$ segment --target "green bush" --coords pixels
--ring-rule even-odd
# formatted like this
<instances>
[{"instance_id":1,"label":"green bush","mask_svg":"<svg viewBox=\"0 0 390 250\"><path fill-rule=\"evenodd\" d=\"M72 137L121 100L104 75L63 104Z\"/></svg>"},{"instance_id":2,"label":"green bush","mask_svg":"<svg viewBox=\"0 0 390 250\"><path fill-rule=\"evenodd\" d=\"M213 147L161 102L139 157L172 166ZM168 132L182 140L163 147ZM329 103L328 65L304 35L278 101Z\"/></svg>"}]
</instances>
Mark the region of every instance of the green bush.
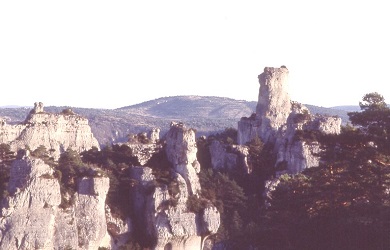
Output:
<instances>
[{"instance_id":1,"label":"green bush","mask_svg":"<svg viewBox=\"0 0 390 250\"><path fill-rule=\"evenodd\" d=\"M192 196L189 196L186 204L189 211L200 214L205 208L211 205L209 200L205 199L206 198L199 197L195 195L190 195Z\"/></svg>"}]
</instances>

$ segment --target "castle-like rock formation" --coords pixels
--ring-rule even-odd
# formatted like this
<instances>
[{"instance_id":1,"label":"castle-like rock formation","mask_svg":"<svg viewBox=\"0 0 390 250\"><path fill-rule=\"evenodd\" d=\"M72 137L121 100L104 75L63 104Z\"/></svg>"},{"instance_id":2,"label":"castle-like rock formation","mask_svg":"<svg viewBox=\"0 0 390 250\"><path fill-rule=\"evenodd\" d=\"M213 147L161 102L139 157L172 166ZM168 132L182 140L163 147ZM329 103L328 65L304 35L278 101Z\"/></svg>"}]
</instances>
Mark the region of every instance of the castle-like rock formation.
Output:
<instances>
[{"instance_id":1,"label":"castle-like rock formation","mask_svg":"<svg viewBox=\"0 0 390 250\"><path fill-rule=\"evenodd\" d=\"M302 140L296 136L298 131L319 131L326 134L340 134L341 119L336 117L329 117L314 115L310 114L309 110L301 104L296 102L292 102L288 93L288 80L289 70L284 66L278 68L266 67L263 73L258 76L260 87L257 107L256 112L249 118L244 117L238 123L238 144L244 144L256 137L260 138L265 142L273 143L277 158L276 166L282 166L290 173L297 173L308 167L318 166L319 162L319 158L316 154L320 152L320 145L315 141L310 142Z\"/></svg>"},{"instance_id":2,"label":"castle-like rock formation","mask_svg":"<svg viewBox=\"0 0 390 250\"><path fill-rule=\"evenodd\" d=\"M16 152L19 149L27 148L32 151L42 145L46 147L47 151L57 160L60 154L69 148L78 152L80 152L91 149L93 147L99 148L99 143L93 135L87 119L80 116L74 113L69 109L64 110L62 113L58 114L46 113L41 102L35 103L33 108L23 124L9 125L3 120L0 124L0 143L5 143L10 144L12 150Z\"/></svg>"}]
</instances>

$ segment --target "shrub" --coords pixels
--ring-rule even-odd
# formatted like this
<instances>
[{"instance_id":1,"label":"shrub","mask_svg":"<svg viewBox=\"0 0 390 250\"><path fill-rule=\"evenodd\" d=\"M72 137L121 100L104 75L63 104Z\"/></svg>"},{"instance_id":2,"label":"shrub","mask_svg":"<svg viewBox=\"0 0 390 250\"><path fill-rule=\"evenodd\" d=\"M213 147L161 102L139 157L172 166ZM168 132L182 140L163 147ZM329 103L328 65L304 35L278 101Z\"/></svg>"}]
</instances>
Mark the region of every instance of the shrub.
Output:
<instances>
[{"instance_id":1,"label":"shrub","mask_svg":"<svg viewBox=\"0 0 390 250\"><path fill-rule=\"evenodd\" d=\"M210 201L204 198L196 196L197 195L193 195L189 196L186 204L189 211L196 213L201 213L204 209L210 205Z\"/></svg>"}]
</instances>

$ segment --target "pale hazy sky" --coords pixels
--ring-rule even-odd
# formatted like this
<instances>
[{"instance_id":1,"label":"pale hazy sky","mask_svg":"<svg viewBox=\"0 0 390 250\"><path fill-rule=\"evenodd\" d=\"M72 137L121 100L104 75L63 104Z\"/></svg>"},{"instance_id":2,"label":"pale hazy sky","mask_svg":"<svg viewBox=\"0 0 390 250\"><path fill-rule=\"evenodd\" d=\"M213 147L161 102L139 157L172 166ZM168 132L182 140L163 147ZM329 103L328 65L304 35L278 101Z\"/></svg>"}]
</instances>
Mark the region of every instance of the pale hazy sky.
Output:
<instances>
[{"instance_id":1,"label":"pale hazy sky","mask_svg":"<svg viewBox=\"0 0 390 250\"><path fill-rule=\"evenodd\" d=\"M308 0L264 1L160 1L54 1L0 1L0 76L1 92L0 105L31 105L38 100L47 105L104 108L116 108L166 96L189 95L219 96L256 101L259 87L257 77L265 66L278 67L285 64L290 71L289 91L293 100L318 106L357 105L365 93L377 91L390 103L389 59L390 55L390 15L387 1L370 0L364 1L331 0L319 1Z\"/></svg>"}]
</instances>

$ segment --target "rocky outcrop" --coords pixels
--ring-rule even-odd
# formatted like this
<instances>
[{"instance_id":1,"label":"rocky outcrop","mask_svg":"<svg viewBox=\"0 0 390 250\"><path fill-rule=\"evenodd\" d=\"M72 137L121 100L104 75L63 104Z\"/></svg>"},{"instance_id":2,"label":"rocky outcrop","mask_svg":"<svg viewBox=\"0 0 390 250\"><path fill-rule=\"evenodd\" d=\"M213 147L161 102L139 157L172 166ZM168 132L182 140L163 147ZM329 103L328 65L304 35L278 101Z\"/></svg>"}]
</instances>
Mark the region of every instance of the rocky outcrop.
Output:
<instances>
[{"instance_id":1,"label":"rocky outcrop","mask_svg":"<svg viewBox=\"0 0 390 250\"><path fill-rule=\"evenodd\" d=\"M330 117L315 115L311 115L308 109L301 104L290 100L287 83L289 71L285 66L278 68L274 68L266 67L263 73L258 76L260 85L259 98L256 113L248 118L242 118L238 123L238 144L244 144L256 137L262 138L263 142L273 144L277 158L276 166L284 168L289 173L297 173L306 168L318 166L319 162L318 154L320 151L320 145L315 141L306 141L296 135L298 131L315 131L327 134L336 134L340 133L341 119L336 117Z\"/></svg>"},{"instance_id":2,"label":"rocky outcrop","mask_svg":"<svg viewBox=\"0 0 390 250\"><path fill-rule=\"evenodd\" d=\"M211 205L205 208L201 214L199 214L189 211L186 204L189 197L187 185L183 177L179 173L174 177L179 191L175 194L169 192L167 185L155 186L155 179L150 168L146 167L135 167L132 171L132 178L137 181L138 185L133 197L133 204L138 215L136 219L136 225L140 225L138 228L151 244L153 249L177 249L201 249L203 241L205 237L216 233L220 224L220 215L216 208Z\"/></svg>"},{"instance_id":3,"label":"rocky outcrop","mask_svg":"<svg viewBox=\"0 0 390 250\"><path fill-rule=\"evenodd\" d=\"M200 190L200 185L198 175L197 175L200 171L200 165L197 159L197 149L195 137L195 131L192 129L187 129L184 124L172 122L171 127L166 136L166 152L168 159L173 165L174 170L183 177L187 184L188 192L191 196L193 194L197 195Z\"/></svg>"},{"instance_id":4,"label":"rocky outcrop","mask_svg":"<svg viewBox=\"0 0 390 250\"><path fill-rule=\"evenodd\" d=\"M217 140L213 140L209 147L211 159L211 164L213 169L220 171L221 170L227 170L240 169L244 172L250 174L251 170L248 163L248 159L249 151L247 146L241 145L226 145Z\"/></svg>"},{"instance_id":5,"label":"rocky outcrop","mask_svg":"<svg viewBox=\"0 0 390 250\"><path fill-rule=\"evenodd\" d=\"M258 103L256 109L256 114L259 120L261 119L260 127L258 129L261 137L266 141L273 139L277 132L284 129L287 120L291 112L291 101L288 92L288 78L289 72L287 68L282 66L281 68L266 67L263 73L258 76L260 84Z\"/></svg>"},{"instance_id":6,"label":"rocky outcrop","mask_svg":"<svg viewBox=\"0 0 390 250\"><path fill-rule=\"evenodd\" d=\"M195 140L195 132L191 129L187 129L182 123L172 123L170 131L166 134L166 155L168 159L172 164L171 171L173 181L168 185L162 183L158 183L151 168L147 167L133 167L131 177L135 182L133 194L133 207L135 212L138 216L135 219L135 224L154 249L202 249L203 242L206 237L217 232L220 224L220 215L217 209L210 202L200 213L196 213L186 206L189 198L197 199L201 189L197 173L200 171L200 166L197 160L196 155L197 150Z\"/></svg>"},{"instance_id":7,"label":"rocky outcrop","mask_svg":"<svg viewBox=\"0 0 390 250\"><path fill-rule=\"evenodd\" d=\"M112 216L107 216L105 201L109 186L109 179L105 177L83 177L79 182L78 189L74 197L74 204L65 209L60 207L62 196L58 179L54 175L54 170L41 160L30 157L27 150L27 153L14 161L11 167L8 191L10 195L4 199L0 219L0 249L97 249L102 246L110 248L115 245L107 229L107 221L106 216L110 218L110 223L120 226L119 222L114 220Z\"/></svg>"},{"instance_id":8,"label":"rocky outcrop","mask_svg":"<svg viewBox=\"0 0 390 250\"><path fill-rule=\"evenodd\" d=\"M33 108L23 124L13 125L9 125L4 122L0 123L0 143L6 143L11 145L11 149L16 152L19 149L23 149L27 147L31 150L34 150L42 145L45 146L48 151L57 160L60 154L69 148L78 152L80 152L91 149L93 147L99 148L98 142L92 133L87 119L75 114L67 109L62 113L58 114L44 113L43 103L35 103L34 110Z\"/></svg>"},{"instance_id":9,"label":"rocky outcrop","mask_svg":"<svg viewBox=\"0 0 390 250\"><path fill-rule=\"evenodd\" d=\"M157 143L159 141L160 137L160 129L158 128L153 128L150 132L149 130L148 137L152 143Z\"/></svg>"},{"instance_id":10,"label":"rocky outcrop","mask_svg":"<svg viewBox=\"0 0 390 250\"><path fill-rule=\"evenodd\" d=\"M141 166L145 165L153 156L155 154L161 150L162 149L162 145L157 142L161 139L160 138L159 134L161 129L155 128L153 129L147 133L141 133L137 135L135 135L131 138L129 138L128 142L121 144L128 146L132 151L132 155L137 158L137 160Z\"/></svg>"},{"instance_id":11,"label":"rocky outcrop","mask_svg":"<svg viewBox=\"0 0 390 250\"><path fill-rule=\"evenodd\" d=\"M8 191L10 195L6 200L7 205L1 210L0 225L0 249L53 249L54 245L53 236L55 232L55 224L56 210L52 207L58 207L61 201L60 186L57 179L52 178L53 170L39 159L32 159L27 156L24 159L16 160L11 169L9 186Z\"/></svg>"},{"instance_id":12,"label":"rocky outcrop","mask_svg":"<svg viewBox=\"0 0 390 250\"><path fill-rule=\"evenodd\" d=\"M129 147L132 151L132 155L136 158L140 165L143 166L153 157L153 155L162 149L162 146L157 144L151 144L133 143L125 143L125 145Z\"/></svg>"}]
</instances>

